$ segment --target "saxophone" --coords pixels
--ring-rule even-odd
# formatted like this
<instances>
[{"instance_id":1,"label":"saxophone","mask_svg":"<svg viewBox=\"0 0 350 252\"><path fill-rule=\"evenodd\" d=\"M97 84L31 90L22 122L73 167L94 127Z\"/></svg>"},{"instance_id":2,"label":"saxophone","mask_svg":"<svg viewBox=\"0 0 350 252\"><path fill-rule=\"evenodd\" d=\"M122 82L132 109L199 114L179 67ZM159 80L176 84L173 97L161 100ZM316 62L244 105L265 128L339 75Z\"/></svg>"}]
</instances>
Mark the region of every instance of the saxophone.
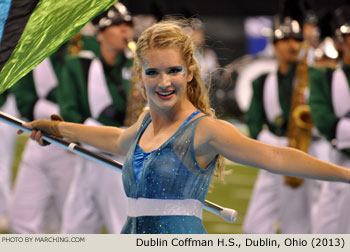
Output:
<instances>
[{"instance_id":1,"label":"saxophone","mask_svg":"<svg viewBox=\"0 0 350 252\"><path fill-rule=\"evenodd\" d=\"M82 43L80 32L79 32L70 39L68 45L67 50L69 55L77 55L81 51L83 42Z\"/></svg>"},{"instance_id":2,"label":"saxophone","mask_svg":"<svg viewBox=\"0 0 350 252\"><path fill-rule=\"evenodd\" d=\"M312 135L313 124L311 115L310 108L306 103L305 94L308 88L309 81L308 76L307 53L309 45L307 41L304 41L302 47L305 52L302 59L298 64L296 69L295 82L291 102L291 106L289 118L287 128L287 136L289 143L289 147L295 148L300 150L304 152L308 152L309 147ZM291 186L292 188L296 188L300 186L304 180L300 178L285 176L284 184Z\"/></svg>"}]
</instances>

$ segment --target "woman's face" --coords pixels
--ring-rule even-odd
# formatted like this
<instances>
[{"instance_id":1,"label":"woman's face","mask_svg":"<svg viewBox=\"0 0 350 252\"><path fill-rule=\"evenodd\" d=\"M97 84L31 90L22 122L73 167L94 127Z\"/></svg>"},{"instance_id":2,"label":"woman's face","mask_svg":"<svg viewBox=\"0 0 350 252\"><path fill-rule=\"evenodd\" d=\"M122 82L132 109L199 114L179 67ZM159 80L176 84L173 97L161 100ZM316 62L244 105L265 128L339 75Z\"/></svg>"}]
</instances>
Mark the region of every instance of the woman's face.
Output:
<instances>
[{"instance_id":1,"label":"woman's face","mask_svg":"<svg viewBox=\"0 0 350 252\"><path fill-rule=\"evenodd\" d=\"M148 101L150 107L157 108L163 110L171 109L182 102L188 100L187 93L187 83L192 80L193 74L189 73L185 63L179 51L174 49L151 49L146 54L143 59L141 72L139 76L141 80L142 85L144 85Z\"/></svg>"}]
</instances>

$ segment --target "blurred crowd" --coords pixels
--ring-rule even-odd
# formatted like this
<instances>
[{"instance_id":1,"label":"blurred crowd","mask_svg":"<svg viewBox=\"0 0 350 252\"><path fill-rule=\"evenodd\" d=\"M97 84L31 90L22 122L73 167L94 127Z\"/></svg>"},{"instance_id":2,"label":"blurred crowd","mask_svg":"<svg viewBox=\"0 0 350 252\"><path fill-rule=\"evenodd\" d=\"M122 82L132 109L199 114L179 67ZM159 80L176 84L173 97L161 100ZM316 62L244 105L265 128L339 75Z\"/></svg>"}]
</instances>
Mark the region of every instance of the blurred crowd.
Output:
<instances>
[{"instance_id":1,"label":"blurred crowd","mask_svg":"<svg viewBox=\"0 0 350 252\"><path fill-rule=\"evenodd\" d=\"M247 54L224 66L220 66L217 54L206 42L206 24L196 16L189 19L186 29L191 35L196 46L196 57L201 66L203 79L210 89L211 101L220 118L244 127L244 133L253 138L270 144L300 149L319 159L350 168L350 3L320 9L312 5L310 0L283 1L279 13L272 17L251 17L246 20ZM28 120L48 118L53 114L60 114L65 121L96 125L127 127L133 124L147 105L132 67L135 42L142 31L157 21L153 15L134 15L119 1L105 12L96 17L69 41L8 90L0 95L0 109L5 113ZM120 174L109 168L73 154L53 145L42 147L33 141L26 142L14 183L11 182L12 170L17 138L13 127L1 123L0 131L0 232L35 234L46 233L119 233L126 218L127 199L124 192ZM243 233L350 233L350 221L346 214L350 211L350 185L289 177L260 171L258 175L243 226ZM96 149L91 150L123 163L123 156L113 156Z\"/></svg>"}]
</instances>

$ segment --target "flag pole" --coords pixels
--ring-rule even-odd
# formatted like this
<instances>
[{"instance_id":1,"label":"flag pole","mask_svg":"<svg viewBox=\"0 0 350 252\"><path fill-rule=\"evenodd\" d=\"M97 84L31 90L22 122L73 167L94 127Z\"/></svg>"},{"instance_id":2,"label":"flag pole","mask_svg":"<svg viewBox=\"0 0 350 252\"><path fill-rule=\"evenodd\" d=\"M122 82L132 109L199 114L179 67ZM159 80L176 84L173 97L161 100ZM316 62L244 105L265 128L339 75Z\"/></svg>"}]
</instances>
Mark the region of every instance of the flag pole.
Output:
<instances>
[{"instance_id":1,"label":"flag pole","mask_svg":"<svg viewBox=\"0 0 350 252\"><path fill-rule=\"evenodd\" d=\"M43 134L43 140L56 145L67 150L84 157L88 159L109 167L119 172L123 171L122 170L123 164L99 154L86 149L82 147L76 143L64 140L55 136ZM235 222L238 216L237 211L233 209L223 207L213 203L207 200L205 200L203 207L206 210L220 216L225 220L231 223ZM12 126L27 133L31 133L32 130L25 127L22 125L26 122L0 111L0 121Z\"/></svg>"}]
</instances>

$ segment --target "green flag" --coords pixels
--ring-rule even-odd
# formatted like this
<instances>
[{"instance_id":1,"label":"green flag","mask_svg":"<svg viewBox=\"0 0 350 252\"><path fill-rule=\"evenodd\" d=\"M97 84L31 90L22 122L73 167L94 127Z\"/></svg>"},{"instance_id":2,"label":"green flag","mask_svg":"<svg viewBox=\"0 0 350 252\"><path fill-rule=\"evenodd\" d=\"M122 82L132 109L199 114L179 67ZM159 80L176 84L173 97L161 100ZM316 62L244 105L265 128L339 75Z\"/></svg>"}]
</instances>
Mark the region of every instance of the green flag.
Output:
<instances>
[{"instance_id":1,"label":"green flag","mask_svg":"<svg viewBox=\"0 0 350 252\"><path fill-rule=\"evenodd\" d=\"M6 1L9 8L1 8L9 11L6 13L7 19L0 22L0 28L3 27L3 33L0 32L0 94L10 87L47 57L54 52L65 42L77 33L83 26L100 13L107 10L117 0L18 0ZM18 40L14 39L17 35Z\"/></svg>"}]
</instances>

